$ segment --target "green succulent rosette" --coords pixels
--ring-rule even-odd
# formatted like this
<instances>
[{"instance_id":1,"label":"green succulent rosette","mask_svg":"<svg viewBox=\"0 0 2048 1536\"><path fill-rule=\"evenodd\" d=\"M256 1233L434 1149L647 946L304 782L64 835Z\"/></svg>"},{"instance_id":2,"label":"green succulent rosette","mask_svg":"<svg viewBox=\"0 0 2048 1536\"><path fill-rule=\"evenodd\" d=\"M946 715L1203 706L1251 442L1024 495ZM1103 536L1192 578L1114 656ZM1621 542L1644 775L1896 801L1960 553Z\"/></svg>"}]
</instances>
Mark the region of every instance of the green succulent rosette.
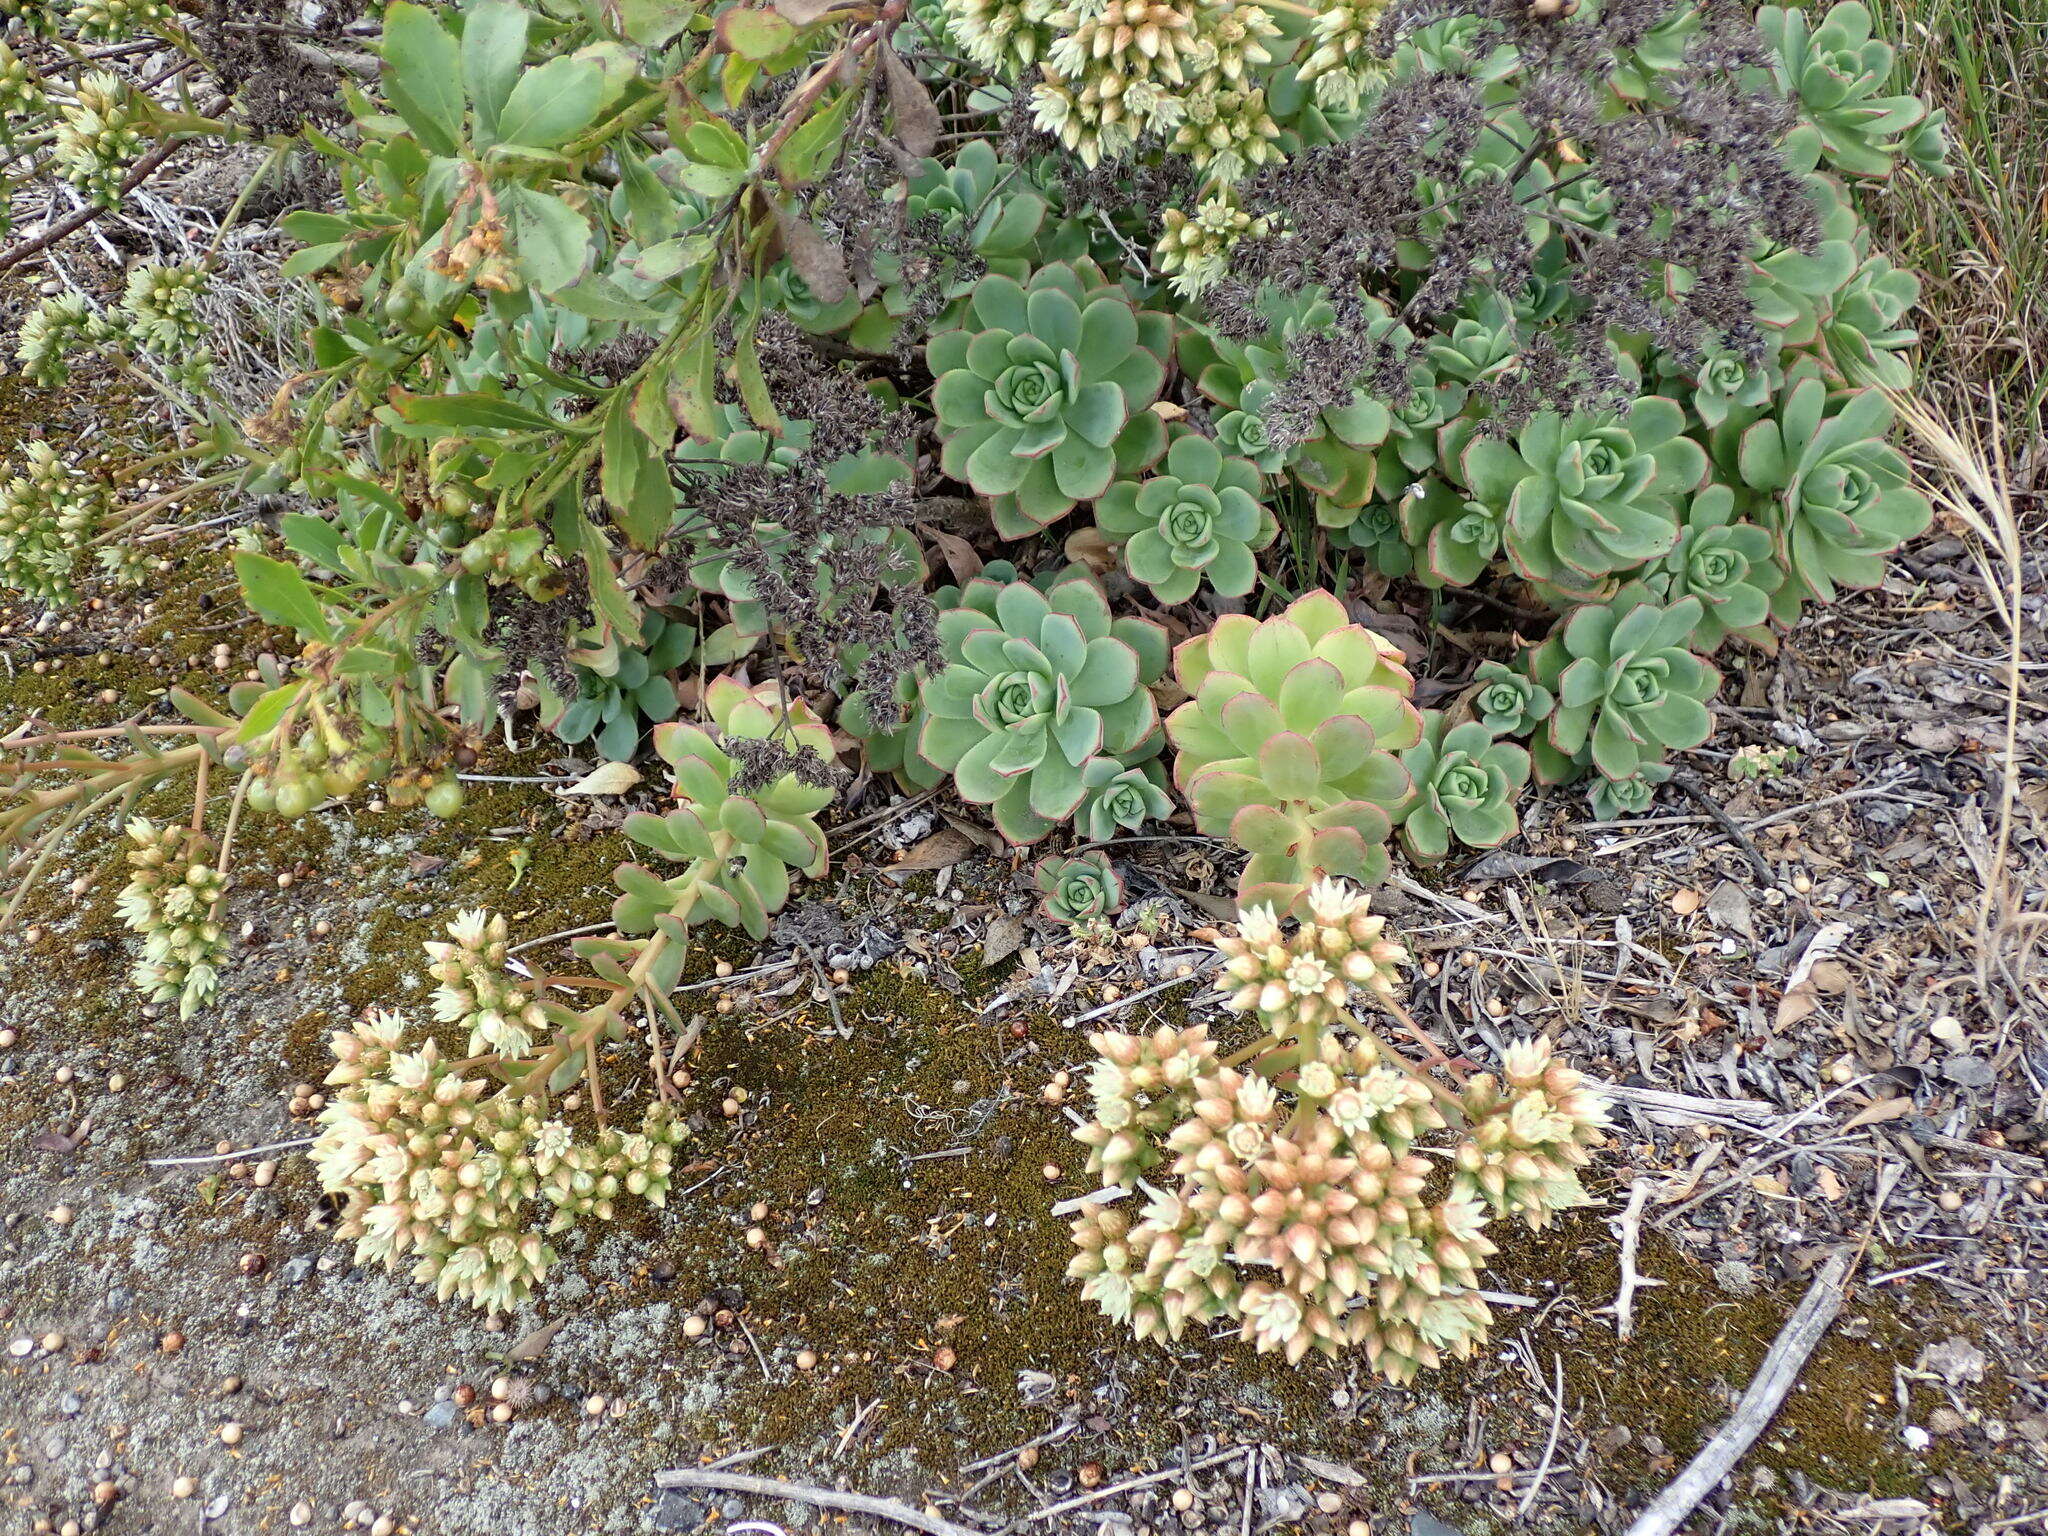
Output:
<instances>
[{"instance_id":1,"label":"green succulent rosette","mask_svg":"<svg viewBox=\"0 0 2048 1536\"><path fill-rule=\"evenodd\" d=\"M1797 368L1777 402L1776 414L1748 424L1734 450L1734 467L1742 483L1766 499L1760 513L1774 529L1779 556L1799 592L1821 602L1833 602L1840 587L1873 588L1883 579L1885 555L1927 529L1932 519L1932 505L1910 485L1906 459L1883 440L1894 420L1891 406L1872 389L1831 393L1823 379Z\"/></svg>"},{"instance_id":2,"label":"green succulent rosette","mask_svg":"<svg viewBox=\"0 0 2048 1536\"><path fill-rule=\"evenodd\" d=\"M941 468L982 495L1014 497L1016 513L1034 526L1043 526L1107 490L1116 476L1118 435L1159 396L1171 343L1172 321L1163 314L1138 310L1120 288L1110 284L1089 288L1076 267L1062 263L1035 271L1026 282L992 273L974 287L961 328L936 334L927 348L927 362L936 380L932 398L942 438Z\"/></svg>"},{"instance_id":3,"label":"green succulent rosette","mask_svg":"<svg viewBox=\"0 0 2048 1536\"><path fill-rule=\"evenodd\" d=\"M1905 140L1926 118L1926 105L1910 94L1890 94L1896 50L1872 34L1871 14L1859 0L1842 0L1817 21L1807 9L1769 5L1758 9L1757 24L1772 52L1771 73L1779 89L1798 106L1803 120L1793 138L1812 138L1815 150L1834 168L1850 176L1881 178L1889 175L1899 154L1908 152ZM1917 145L1915 159L1928 159L1931 150Z\"/></svg>"},{"instance_id":4,"label":"green succulent rosette","mask_svg":"<svg viewBox=\"0 0 2048 1536\"><path fill-rule=\"evenodd\" d=\"M1501 552L1508 513L1504 506L1477 499L1434 475L1412 485L1399 504L1399 522L1405 542L1419 554L1418 580L1432 588L1468 586L1477 581Z\"/></svg>"},{"instance_id":5,"label":"green succulent rosette","mask_svg":"<svg viewBox=\"0 0 2048 1536\"><path fill-rule=\"evenodd\" d=\"M1260 467L1271 465L1275 448L1268 438L1267 406L1279 381L1291 373L1287 347L1295 336L1329 330L1336 324L1335 310L1320 288L1285 294L1269 285L1258 294L1259 311L1272 323L1267 336L1242 344L1199 322L1182 328L1178 347L1182 369L1224 416L1260 418L1259 441L1266 444ZM1329 526L1342 526L1372 494L1377 470L1376 451L1392 429L1392 417L1385 403L1356 388L1344 402L1316 412L1299 439L1278 450L1278 464L1330 506L1321 519ZM1366 327L1375 338L1397 344L1406 333L1382 303L1369 301L1375 314ZM1232 419L1232 436L1242 443L1251 429L1240 419Z\"/></svg>"},{"instance_id":6,"label":"green succulent rosette","mask_svg":"<svg viewBox=\"0 0 2048 1536\"><path fill-rule=\"evenodd\" d=\"M1137 832L1148 821L1162 821L1171 814L1173 802L1166 786L1166 773L1157 753L1164 742L1156 737L1142 761L1127 761L1109 757L1096 757L1083 768L1084 797L1074 819L1079 832L1090 841L1107 841L1122 833Z\"/></svg>"},{"instance_id":7,"label":"green succulent rosette","mask_svg":"<svg viewBox=\"0 0 2048 1536\"><path fill-rule=\"evenodd\" d=\"M1557 702L1532 749L1537 776L1544 783L1566 782L1588 763L1608 778L1624 780L1673 751L1696 747L1710 735L1712 722L1707 703L1719 688L1720 672L1689 649L1702 613L1698 597L1688 597L1668 606L1633 600L1584 605L1573 612L1543 644L1526 655L1530 677L1553 692Z\"/></svg>"},{"instance_id":8,"label":"green succulent rosette","mask_svg":"<svg viewBox=\"0 0 2048 1536\"><path fill-rule=\"evenodd\" d=\"M640 615L641 644L626 646L607 625L583 634L567 653L574 666L579 687L575 699L559 700L545 676L536 675L543 725L565 744L578 745L589 740L606 760L623 761L635 756L643 730L649 725L671 721L679 710L679 700L669 674L688 660L696 648L697 634L689 625L649 609Z\"/></svg>"},{"instance_id":9,"label":"green succulent rosette","mask_svg":"<svg viewBox=\"0 0 2048 1536\"><path fill-rule=\"evenodd\" d=\"M1094 505L1095 522L1112 543L1120 546L1125 569L1163 604L1187 602L1205 582L1223 596L1241 596L1251 591L1258 575L1253 553L1272 544L1279 525L1258 498L1263 484L1259 471L1246 459L1225 457L1213 441L1190 432L1179 435L1170 445L1163 470L1143 482L1117 481Z\"/></svg>"},{"instance_id":10,"label":"green succulent rosette","mask_svg":"<svg viewBox=\"0 0 2048 1536\"><path fill-rule=\"evenodd\" d=\"M1770 622L1788 623L1798 615L1797 596L1788 590L1771 531L1741 518L1735 492L1725 485L1712 484L1692 497L1676 544L1668 554L1644 569L1637 580L1647 595L1667 604L1691 595L1701 602L1701 617L1691 643L1694 650L1709 656L1732 634L1765 648L1774 645Z\"/></svg>"},{"instance_id":11,"label":"green succulent rosette","mask_svg":"<svg viewBox=\"0 0 2048 1536\"><path fill-rule=\"evenodd\" d=\"M1594 776L1588 788L1588 803L1595 817L1601 820L1618 820L1643 813L1651 808L1658 788L1671 779L1675 770L1669 764L1645 763L1635 773L1624 779L1612 779L1598 775Z\"/></svg>"},{"instance_id":12,"label":"green succulent rosette","mask_svg":"<svg viewBox=\"0 0 2048 1536\"><path fill-rule=\"evenodd\" d=\"M1414 783L1396 754L1421 741L1422 719L1408 698L1413 686L1398 649L1349 618L1340 599L1318 590L1263 623L1244 615L1225 615L1210 632L1185 641L1174 654L1177 681L1190 697L1167 720L1176 785L1193 808L1198 828L1209 835L1226 836L1250 855L1236 893L1241 907L1271 902L1279 913L1293 910L1315 880L1333 876L1371 885L1385 876L1393 818L1407 805Z\"/></svg>"},{"instance_id":13,"label":"green succulent rosette","mask_svg":"<svg viewBox=\"0 0 2048 1536\"><path fill-rule=\"evenodd\" d=\"M1596 594L1605 579L1666 553L1677 539L1677 522L1669 498L1697 489L1709 468L1705 450L1684 435L1685 413L1677 403L1659 395L1639 399L1624 420L1610 414L1540 412L1513 440L1475 435L1458 448L1469 422L1446 429L1445 460L1472 499L1503 514L1502 545L1518 573L1531 582L1578 597Z\"/></svg>"},{"instance_id":14,"label":"green succulent rosette","mask_svg":"<svg viewBox=\"0 0 2048 1536\"><path fill-rule=\"evenodd\" d=\"M1167 658L1166 634L1158 625L1132 618L1111 618L1106 598L1094 582L1075 575L1042 590L1028 582L971 581L961 590L960 605L941 614L938 632L948 664L923 684L919 752L928 762L951 773L963 800L991 807L997 827L1014 845L1029 845L1072 816L1088 793L1085 770L1098 757L1122 758L1141 752L1158 730L1157 710L1147 686L1162 676Z\"/></svg>"},{"instance_id":15,"label":"green succulent rosette","mask_svg":"<svg viewBox=\"0 0 2048 1536\"><path fill-rule=\"evenodd\" d=\"M1469 700L1472 715L1495 736L1525 737L1533 733L1555 708L1555 696L1535 680L1492 660L1478 666Z\"/></svg>"},{"instance_id":16,"label":"green succulent rosette","mask_svg":"<svg viewBox=\"0 0 2048 1536\"><path fill-rule=\"evenodd\" d=\"M1042 897L1041 909L1045 916L1068 928L1101 922L1123 908L1124 896L1122 884L1105 853L1094 851L1074 856L1052 856L1039 860L1034 867L1034 878Z\"/></svg>"},{"instance_id":17,"label":"green succulent rosette","mask_svg":"<svg viewBox=\"0 0 2048 1536\"><path fill-rule=\"evenodd\" d=\"M1415 792L1400 819L1402 842L1412 859L1434 864L1448 854L1452 838L1472 849L1496 848L1520 830L1514 802L1530 776L1530 755L1520 746L1498 739L1482 722L1468 721L1453 725L1444 713L1427 711L1421 740L1399 756L1414 781Z\"/></svg>"}]
</instances>

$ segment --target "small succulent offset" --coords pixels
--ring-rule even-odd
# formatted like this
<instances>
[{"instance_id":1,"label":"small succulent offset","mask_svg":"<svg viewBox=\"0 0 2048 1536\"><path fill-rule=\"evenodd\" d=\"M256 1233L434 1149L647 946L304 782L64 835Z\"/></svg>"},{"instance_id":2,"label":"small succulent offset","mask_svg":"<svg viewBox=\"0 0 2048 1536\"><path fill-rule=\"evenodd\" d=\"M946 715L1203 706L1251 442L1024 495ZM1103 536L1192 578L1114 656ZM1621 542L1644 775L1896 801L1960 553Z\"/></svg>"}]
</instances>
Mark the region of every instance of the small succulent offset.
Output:
<instances>
[{"instance_id":1,"label":"small succulent offset","mask_svg":"<svg viewBox=\"0 0 2048 1536\"><path fill-rule=\"evenodd\" d=\"M658 1207L666 1202L676 1148L690 1134L683 1119L665 1101L649 1104L635 1132L607 1125L586 1141L536 1099L491 1089L491 1081L443 1058L435 1041L404 1049L411 1027L402 1016L376 1009L330 1041L337 1064L325 1080L335 1091L320 1115L320 1131L310 1155L324 1191L345 1201L335 1236L354 1241L356 1262L396 1270L410 1257L413 1279L433 1285L439 1297L459 1296L489 1313L509 1312L530 1296L556 1257L547 1237L584 1217L611 1220L621 1195L635 1195ZM545 1233L535 1222L552 1209Z\"/></svg>"},{"instance_id":2,"label":"small succulent offset","mask_svg":"<svg viewBox=\"0 0 2048 1536\"><path fill-rule=\"evenodd\" d=\"M1225 615L1210 632L1185 641L1175 654L1176 677L1190 698L1169 717L1166 733L1177 750L1174 778L1205 834L1228 837L1251 856L1239 881L1239 905L1269 903L1282 912L1294 909L1314 882L1329 875L1371 884L1385 877L1393 819L1413 793L1413 782L1396 755L1421 740L1421 717L1408 699L1413 686L1397 648L1351 621L1338 597L1313 591L1262 624L1244 615Z\"/></svg>"},{"instance_id":3,"label":"small succulent offset","mask_svg":"<svg viewBox=\"0 0 2048 1536\"><path fill-rule=\"evenodd\" d=\"M1530 755L1520 746L1497 739L1483 722L1469 721L1453 725L1444 713L1425 711L1423 739L1401 754L1401 762L1414 779L1416 794L1400 820L1402 843L1411 856L1422 862L1435 862L1448 854L1451 838L1474 850L1496 847L1514 835L1519 827L1514 801L1530 776Z\"/></svg>"},{"instance_id":4,"label":"small succulent offset","mask_svg":"<svg viewBox=\"0 0 2048 1536\"><path fill-rule=\"evenodd\" d=\"M131 970L131 982L151 1003L177 1002L181 1021L209 1005L218 992L220 967L229 947L215 912L228 884L225 872L203 856L209 847L204 835L182 826L160 826L137 816L125 828L133 847L125 855L133 874L117 900L117 910L124 924L145 941L143 951Z\"/></svg>"},{"instance_id":5,"label":"small succulent offset","mask_svg":"<svg viewBox=\"0 0 2048 1536\"><path fill-rule=\"evenodd\" d=\"M1155 737L1152 755L1131 764L1111 757L1097 757L1083 769L1084 798L1074 820L1079 830L1090 841L1107 841L1121 832L1135 832L1149 820L1164 820L1173 810L1164 770L1157 754L1158 741Z\"/></svg>"},{"instance_id":6,"label":"small succulent offset","mask_svg":"<svg viewBox=\"0 0 2048 1536\"><path fill-rule=\"evenodd\" d=\"M1116 444L1128 421L1153 403L1163 383L1172 322L1165 315L1137 310L1121 288L1098 280L1099 272L1060 263L1034 271L1026 284L997 272L975 285L963 327L934 335L927 349L927 363L936 380L932 398L943 442L941 467L985 496L1014 496L1019 515L1040 527L1109 489L1117 469Z\"/></svg>"},{"instance_id":7,"label":"small succulent offset","mask_svg":"<svg viewBox=\"0 0 2048 1536\"><path fill-rule=\"evenodd\" d=\"M1158 728L1157 711L1148 687L1162 675L1167 657L1166 633L1156 624L1132 618L1112 619L1104 592L1084 575L1070 575L1043 591L1030 582L970 581L960 594L960 605L941 614L938 634L948 664L922 684L923 723L918 748L926 760L950 773L963 800L992 807L997 828L1015 845L1034 843L1075 813L1089 794L1088 769L1099 758L1125 759L1149 746Z\"/></svg>"},{"instance_id":8,"label":"small succulent offset","mask_svg":"<svg viewBox=\"0 0 2048 1536\"><path fill-rule=\"evenodd\" d=\"M1121 547L1125 569L1162 603L1184 603L1206 582L1220 596L1241 596L1251 591L1258 576L1253 553L1270 545L1279 532L1276 519L1260 502L1261 474L1248 460L1226 456L1207 438L1186 432L1171 442L1163 471L1142 482L1117 481L1095 502L1094 517L1102 532Z\"/></svg>"},{"instance_id":9,"label":"small succulent offset","mask_svg":"<svg viewBox=\"0 0 2048 1536\"><path fill-rule=\"evenodd\" d=\"M1669 753L1697 746L1711 733L1711 714L1707 706L1721 681L1717 670L1687 648L1702 615L1699 598L1690 596L1668 606L1622 597L1610 604L1578 607L1556 633L1524 658L1533 679L1557 695L1545 732L1533 742L1536 773L1543 783L1565 782L1587 761L1608 779L1628 780Z\"/></svg>"},{"instance_id":10,"label":"small succulent offset","mask_svg":"<svg viewBox=\"0 0 2048 1536\"><path fill-rule=\"evenodd\" d=\"M1052 856L1037 861L1033 876L1043 898L1041 908L1045 916L1067 928L1097 930L1124 905L1124 889L1106 854L1098 850L1068 857Z\"/></svg>"},{"instance_id":11,"label":"small succulent offset","mask_svg":"<svg viewBox=\"0 0 2048 1536\"><path fill-rule=\"evenodd\" d=\"M680 704L669 674L689 659L698 639L692 627L649 609L640 616L641 642L636 646L623 645L614 631L602 630L602 639L570 650L579 686L577 696L543 713L555 737L572 746L592 739L599 754L611 761L624 761L634 756L646 725L673 720Z\"/></svg>"},{"instance_id":12,"label":"small succulent offset","mask_svg":"<svg viewBox=\"0 0 2048 1536\"><path fill-rule=\"evenodd\" d=\"M1100 1059L1089 1077L1094 1117L1075 1132L1107 1187L1148 1196L1136 1215L1099 1203L1072 1226L1078 1252L1068 1268L1086 1297L1142 1338L1178 1339L1189 1326L1233 1319L1253 1348L1292 1360L1361 1345L1371 1366L1397 1384L1483 1344L1491 1317L1478 1291L1480 1269L1496 1249L1482 1231L1490 1214L1517 1214L1534 1227L1585 1198L1575 1175L1605 1124L1604 1110L1539 1039L1510 1046L1501 1078L1482 1073L1457 1093L1396 1054L1351 1007L1390 1006L1408 956L1356 890L1331 881L1313 887L1302 924L1289 935L1268 908L1253 908L1218 942L1226 1006L1259 1022L1264 1038L1225 1059L1203 1026L1090 1037ZM1447 1197L1432 1197L1432 1164L1418 1144L1456 1122L1461 1128Z\"/></svg>"},{"instance_id":13,"label":"small succulent offset","mask_svg":"<svg viewBox=\"0 0 2048 1536\"><path fill-rule=\"evenodd\" d=\"M1588 802L1594 816L1602 820L1616 820L1645 812L1651 807L1658 789L1672 778L1675 770L1669 764L1645 763L1633 774L1620 780L1594 775L1588 789Z\"/></svg>"},{"instance_id":14,"label":"small succulent offset","mask_svg":"<svg viewBox=\"0 0 2048 1536\"><path fill-rule=\"evenodd\" d=\"M640 865L622 864L613 874L622 891L613 908L614 921L625 934L644 934L661 927L689 900L688 924L716 921L765 938L768 914L781 910L792 888L791 871L816 879L827 868L828 846L815 818L834 798L826 774L834 758L829 731L802 699L785 700L774 683L750 687L722 676L707 687L704 701L717 735L693 724L671 723L655 728L654 749L673 771L675 806L662 815L643 812L628 816L623 829L629 838L686 868L666 881Z\"/></svg>"},{"instance_id":15,"label":"small succulent offset","mask_svg":"<svg viewBox=\"0 0 2048 1536\"><path fill-rule=\"evenodd\" d=\"M1554 696L1534 680L1498 662L1486 661L1475 671L1471 707L1475 717L1497 736L1527 737L1550 714L1555 704Z\"/></svg>"}]
</instances>

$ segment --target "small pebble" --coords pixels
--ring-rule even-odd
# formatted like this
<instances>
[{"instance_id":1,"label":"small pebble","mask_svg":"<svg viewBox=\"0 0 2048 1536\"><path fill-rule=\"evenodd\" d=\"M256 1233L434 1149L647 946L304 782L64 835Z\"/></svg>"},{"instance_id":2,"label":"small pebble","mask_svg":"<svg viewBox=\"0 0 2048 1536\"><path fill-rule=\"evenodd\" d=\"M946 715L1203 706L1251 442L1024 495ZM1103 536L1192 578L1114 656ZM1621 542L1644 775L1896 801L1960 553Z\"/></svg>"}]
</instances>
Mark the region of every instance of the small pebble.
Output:
<instances>
[{"instance_id":1,"label":"small pebble","mask_svg":"<svg viewBox=\"0 0 2048 1536\"><path fill-rule=\"evenodd\" d=\"M814 1369L818 1362L818 1357L813 1350L807 1348L799 1351L795 1358L796 1367L801 1371L808 1371Z\"/></svg>"},{"instance_id":2,"label":"small pebble","mask_svg":"<svg viewBox=\"0 0 2048 1536\"><path fill-rule=\"evenodd\" d=\"M1488 1464L1490 1470L1497 1474L1506 1474L1514 1470L1514 1461L1512 1456L1504 1451L1496 1451L1490 1456Z\"/></svg>"},{"instance_id":3,"label":"small pebble","mask_svg":"<svg viewBox=\"0 0 2048 1536\"><path fill-rule=\"evenodd\" d=\"M682 1326L685 1336L693 1339L701 1337L705 1333L707 1326L706 1321L703 1317L693 1314L685 1318Z\"/></svg>"},{"instance_id":4,"label":"small pebble","mask_svg":"<svg viewBox=\"0 0 2048 1536\"><path fill-rule=\"evenodd\" d=\"M311 1505L305 1501L301 1500L293 1505L288 1515L289 1523L295 1527L302 1527L309 1523L313 1513Z\"/></svg>"},{"instance_id":5,"label":"small pebble","mask_svg":"<svg viewBox=\"0 0 2048 1536\"><path fill-rule=\"evenodd\" d=\"M606 1411L607 1401L602 1395L594 1394L585 1399L583 1406L586 1414L595 1417L601 1415Z\"/></svg>"},{"instance_id":6,"label":"small pebble","mask_svg":"<svg viewBox=\"0 0 2048 1536\"><path fill-rule=\"evenodd\" d=\"M230 1421L220 1426L219 1437L222 1443L231 1447L239 1445L244 1437L244 1429L238 1422Z\"/></svg>"},{"instance_id":7,"label":"small pebble","mask_svg":"<svg viewBox=\"0 0 2048 1536\"><path fill-rule=\"evenodd\" d=\"M173 1480L171 1487L173 1497L179 1499L189 1499L196 1493L198 1485L196 1480L189 1476L179 1476Z\"/></svg>"}]
</instances>

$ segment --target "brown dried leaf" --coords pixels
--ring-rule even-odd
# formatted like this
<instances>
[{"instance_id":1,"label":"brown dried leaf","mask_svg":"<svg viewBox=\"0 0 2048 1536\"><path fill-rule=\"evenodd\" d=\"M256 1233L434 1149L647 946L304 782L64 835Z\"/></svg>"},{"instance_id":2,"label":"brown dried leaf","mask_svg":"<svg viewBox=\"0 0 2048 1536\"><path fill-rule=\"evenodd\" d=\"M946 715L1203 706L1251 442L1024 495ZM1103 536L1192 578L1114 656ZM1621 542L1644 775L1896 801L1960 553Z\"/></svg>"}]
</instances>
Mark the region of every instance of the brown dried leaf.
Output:
<instances>
[{"instance_id":1,"label":"brown dried leaf","mask_svg":"<svg viewBox=\"0 0 2048 1536\"><path fill-rule=\"evenodd\" d=\"M1875 1100L1845 1122L1841 1129L1846 1132L1869 1125L1893 1120L1911 1112L1914 1106L1911 1096L1903 1094L1897 1096Z\"/></svg>"},{"instance_id":2,"label":"brown dried leaf","mask_svg":"<svg viewBox=\"0 0 2048 1536\"><path fill-rule=\"evenodd\" d=\"M879 51L899 139L907 150L920 158L934 153L943 127L941 116L927 89L893 49L885 47Z\"/></svg>"},{"instance_id":3,"label":"brown dried leaf","mask_svg":"<svg viewBox=\"0 0 2048 1536\"><path fill-rule=\"evenodd\" d=\"M944 869L955 865L975 850L975 842L949 825L933 833L907 852L902 860L891 866L894 871L911 873Z\"/></svg>"},{"instance_id":4,"label":"brown dried leaf","mask_svg":"<svg viewBox=\"0 0 2048 1536\"><path fill-rule=\"evenodd\" d=\"M958 535L935 528L927 528L927 534L945 562L955 582L964 585L982 572L985 565L980 555L968 541Z\"/></svg>"},{"instance_id":5,"label":"brown dried leaf","mask_svg":"<svg viewBox=\"0 0 2048 1536\"><path fill-rule=\"evenodd\" d=\"M828 241L801 215L778 205L776 215L785 252L792 266L805 281L821 304L836 303L851 291L843 254L837 246Z\"/></svg>"}]
</instances>

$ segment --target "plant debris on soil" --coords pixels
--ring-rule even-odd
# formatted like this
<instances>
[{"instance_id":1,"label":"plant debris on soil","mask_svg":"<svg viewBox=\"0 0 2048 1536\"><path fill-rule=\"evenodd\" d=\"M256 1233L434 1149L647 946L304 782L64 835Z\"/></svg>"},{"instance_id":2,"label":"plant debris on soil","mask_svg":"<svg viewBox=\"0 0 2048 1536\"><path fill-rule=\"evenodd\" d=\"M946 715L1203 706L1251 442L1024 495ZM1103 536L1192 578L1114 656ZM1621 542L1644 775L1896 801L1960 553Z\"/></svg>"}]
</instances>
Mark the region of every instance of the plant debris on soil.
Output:
<instances>
[{"instance_id":1,"label":"plant debris on soil","mask_svg":"<svg viewBox=\"0 0 2048 1536\"><path fill-rule=\"evenodd\" d=\"M1456 1056L1490 1066L1509 1036L1542 1032L1615 1094L1616 1133L1591 1170L1598 1204L1540 1234L1507 1231L1488 1279L1498 1327L1482 1355L1395 1390L1350 1358L1289 1366L1226 1335L1138 1345L1078 1298L1059 1203L1090 1192L1065 1100L1080 1093L1089 1029L1224 1018L1204 974L1226 848L1180 831L1110 844L1135 908L1110 940L1075 940L1038 919L1029 873L943 800L866 784L833 833L834 869L781 914L765 946L714 934L695 955L678 1005L704 1023L681 1093L695 1134L669 1204L568 1233L546 1287L510 1320L493 1321L350 1258L305 1158L332 1031L374 1004L429 1021L420 944L465 906L505 911L532 964L605 916L625 809L656 796L559 797L588 765L536 747L480 763L465 811L444 824L368 801L249 831L227 902L237 948L220 1003L185 1025L129 989L117 842L101 827L67 842L0 949L0 1479L11 1529L546 1533L848 1524L828 1509L654 1482L660 1469L717 1465L813 1487L890 1496L971 1529L1367 1533L1622 1530L1724 1422L1816 1270L1837 1251L1855 1259L1847 1302L1760 1440L1684 1530L2048 1530L2048 1036L2048 982L2038 950L2048 904L2048 688L2023 671L2016 739L2006 739L2009 642L1958 540L1940 535L1903 554L1885 586L1823 614L1740 674L1713 742L1647 818L1592 824L1576 796L1534 803L1514 844L1442 875L1398 877L1375 897L1417 956L1409 1007ZM0 726L94 724L159 710L171 684L216 696L284 638L239 618L222 554L187 546L146 591L52 619L0 608ZM12 387L0 400L0 433L90 431L108 396L57 399ZM1736 783L1724 764L1744 745L1792 749L1777 775ZM621 1094L647 1089L644 1041L610 1048Z\"/></svg>"}]
</instances>

